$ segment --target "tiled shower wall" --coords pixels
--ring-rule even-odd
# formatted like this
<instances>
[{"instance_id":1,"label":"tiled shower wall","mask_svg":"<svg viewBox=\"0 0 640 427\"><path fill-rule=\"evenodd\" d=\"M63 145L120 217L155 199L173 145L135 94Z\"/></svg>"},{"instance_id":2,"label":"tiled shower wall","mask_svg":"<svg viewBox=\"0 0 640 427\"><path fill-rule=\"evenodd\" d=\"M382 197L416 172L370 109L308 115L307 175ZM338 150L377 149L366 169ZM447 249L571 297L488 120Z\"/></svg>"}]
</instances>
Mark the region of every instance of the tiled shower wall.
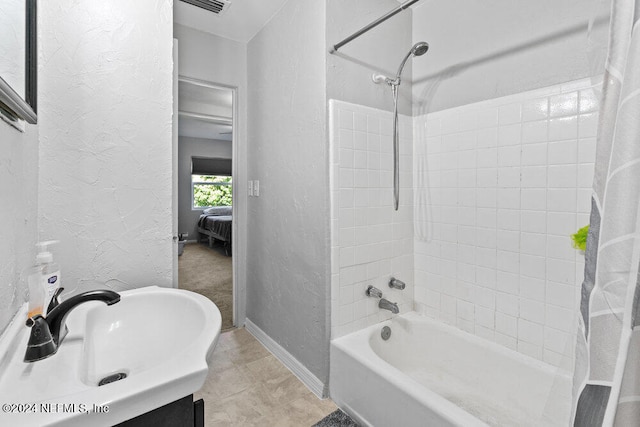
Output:
<instances>
[{"instance_id":1,"label":"tiled shower wall","mask_svg":"<svg viewBox=\"0 0 640 427\"><path fill-rule=\"evenodd\" d=\"M390 318L392 313L378 308L376 299L365 296L367 285L373 285L380 289L388 300L398 303L402 313L413 310L413 259L412 122L408 117L400 116L400 206L398 211L393 210L392 133L392 113L335 100L329 100L330 115L331 189L331 257L332 339ZM403 291L388 288L388 281L393 276L406 282L407 286Z\"/></svg>"},{"instance_id":2,"label":"tiled shower wall","mask_svg":"<svg viewBox=\"0 0 640 427\"><path fill-rule=\"evenodd\" d=\"M572 356L580 286L584 266L583 253L572 248L570 234L588 223L595 151L598 105L591 81L587 79L544 89L455 108L416 118L415 149L416 184L415 295L415 310L520 352L555 365L569 367Z\"/></svg>"}]
</instances>

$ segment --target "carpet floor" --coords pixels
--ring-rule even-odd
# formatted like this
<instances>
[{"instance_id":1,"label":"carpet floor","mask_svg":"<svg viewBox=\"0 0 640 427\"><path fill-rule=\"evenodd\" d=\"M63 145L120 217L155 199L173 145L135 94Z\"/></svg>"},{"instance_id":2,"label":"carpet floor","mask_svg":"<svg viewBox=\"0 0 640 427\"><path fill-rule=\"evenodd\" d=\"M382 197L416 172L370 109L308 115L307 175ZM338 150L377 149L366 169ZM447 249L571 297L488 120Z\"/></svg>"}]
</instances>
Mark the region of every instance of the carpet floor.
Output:
<instances>
[{"instance_id":1,"label":"carpet floor","mask_svg":"<svg viewBox=\"0 0 640 427\"><path fill-rule=\"evenodd\" d=\"M233 285L232 272L232 258L225 255L223 246L219 245L210 248L205 244L194 243L185 245L184 252L179 258L179 288L195 292L207 297L215 303L222 315L222 331L233 329L233 321L232 314L233 300L232 289Z\"/></svg>"}]
</instances>

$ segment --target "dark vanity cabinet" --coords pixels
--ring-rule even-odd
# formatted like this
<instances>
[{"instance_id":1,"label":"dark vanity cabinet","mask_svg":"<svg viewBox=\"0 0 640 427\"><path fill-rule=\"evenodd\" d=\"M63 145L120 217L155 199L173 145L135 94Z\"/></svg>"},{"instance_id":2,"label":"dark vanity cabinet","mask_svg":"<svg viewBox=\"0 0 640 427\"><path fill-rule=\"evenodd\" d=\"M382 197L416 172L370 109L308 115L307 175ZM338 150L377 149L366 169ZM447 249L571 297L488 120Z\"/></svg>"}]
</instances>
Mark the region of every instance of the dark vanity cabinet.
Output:
<instances>
[{"instance_id":1,"label":"dark vanity cabinet","mask_svg":"<svg viewBox=\"0 0 640 427\"><path fill-rule=\"evenodd\" d=\"M141 415L116 425L115 427L147 427L151 426L158 427L204 427L204 401L200 399L194 402L192 394L183 398Z\"/></svg>"}]
</instances>

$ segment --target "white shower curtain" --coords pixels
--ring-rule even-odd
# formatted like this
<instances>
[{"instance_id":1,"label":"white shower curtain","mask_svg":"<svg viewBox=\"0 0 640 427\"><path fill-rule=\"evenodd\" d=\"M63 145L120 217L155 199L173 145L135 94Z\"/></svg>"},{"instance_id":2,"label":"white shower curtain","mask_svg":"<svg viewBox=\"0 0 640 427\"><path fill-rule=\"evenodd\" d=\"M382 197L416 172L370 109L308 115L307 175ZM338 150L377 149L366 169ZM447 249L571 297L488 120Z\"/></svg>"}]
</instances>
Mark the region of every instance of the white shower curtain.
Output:
<instances>
[{"instance_id":1,"label":"white shower curtain","mask_svg":"<svg viewBox=\"0 0 640 427\"><path fill-rule=\"evenodd\" d=\"M599 128L589 234L586 253L585 277L582 287L580 314L580 332L576 348L576 364L574 376L574 397L573 424L580 427L595 426L640 426L640 278L639 274L640 252L640 38L638 21L640 17L640 0L613 0L608 55L605 70Z\"/></svg>"}]
</instances>

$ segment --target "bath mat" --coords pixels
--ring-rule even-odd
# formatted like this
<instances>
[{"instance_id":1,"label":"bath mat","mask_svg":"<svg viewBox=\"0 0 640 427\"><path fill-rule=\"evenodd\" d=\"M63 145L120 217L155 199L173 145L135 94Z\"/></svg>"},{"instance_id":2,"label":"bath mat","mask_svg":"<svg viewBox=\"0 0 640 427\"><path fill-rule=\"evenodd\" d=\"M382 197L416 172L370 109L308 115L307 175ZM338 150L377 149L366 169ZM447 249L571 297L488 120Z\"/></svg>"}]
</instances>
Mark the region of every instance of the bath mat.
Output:
<instances>
[{"instance_id":1,"label":"bath mat","mask_svg":"<svg viewBox=\"0 0 640 427\"><path fill-rule=\"evenodd\" d=\"M349 415L339 409L328 415L317 423L311 427L360 427Z\"/></svg>"}]
</instances>

